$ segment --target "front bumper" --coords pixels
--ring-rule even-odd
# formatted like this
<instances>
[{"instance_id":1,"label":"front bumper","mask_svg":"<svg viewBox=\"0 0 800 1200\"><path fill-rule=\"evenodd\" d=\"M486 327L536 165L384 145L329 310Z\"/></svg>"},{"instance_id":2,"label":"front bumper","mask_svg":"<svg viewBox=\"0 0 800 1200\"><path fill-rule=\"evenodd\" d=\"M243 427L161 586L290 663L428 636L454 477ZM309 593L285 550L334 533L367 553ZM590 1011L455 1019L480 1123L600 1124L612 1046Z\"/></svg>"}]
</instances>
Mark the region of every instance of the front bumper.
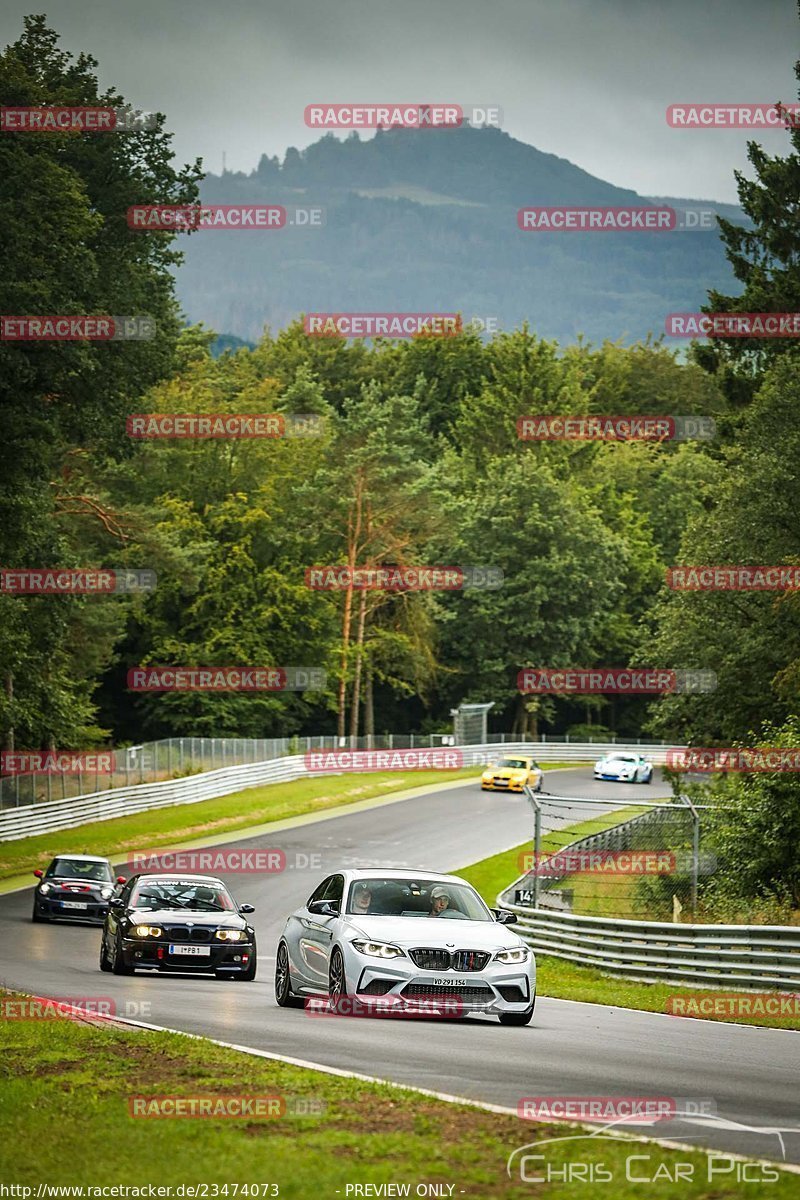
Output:
<instances>
[{"instance_id":1,"label":"front bumper","mask_svg":"<svg viewBox=\"0 0 800 1200\"><path fill-rule=\"evenodd\" d=\"M494 779L490 781L484 781L482 778L481 785L482 789L485 790L522 793L526 782L507 779Z\"/></svg>"},{"instance_id":2,"label":"front bumper","mask_svg":"<svg viewBox=\"0 0 800 1200\"><path fill-rule=\"evenodd\" d=\"M435 1008L439 1001L447 1012L519 1013L528 1009L535 994L535 964L533 958L525 965L492 965L479 972L456 973L421 970L412 963L400 968L394 963L377 962L363 966L363 956L358 955L355 978L348 978L348 992L375 1002L380 998L380 1006L417 1009L421 1005Z\"/></svg>"},{"instance_id":3,"label":"front bumper","mask_svg":"<svg viewBox=\"0 0 800 1200\"><path fill-rule=\"evenodd\" d=\"M63 920L73 922L81 922L102 925L108 909L108 902L100 898L90 897L78 900L74 895L64 896L43 896L37 893L34 901L37 914L48 920ZM76 903L84 904L84 908L66 907Z\"/></svg>"},{"instance_id":4,"label":"front bumper","mask_svg":"<svg viewBox=\"0 0 800 1200\"><path fill-rule=\"evenodd\" d=\"M122 942L122 956L125 963L136 968L195 973L212 973L220 969L232 972L248 970L255 950L253 942L215 942L202 944L202 949L209 952L200 954L170 953L170 945L179 946L182 951L187 948L196 949L196 945L191 943L179 944L163 939L124 938Z\"/></svg>"}]
</instances>

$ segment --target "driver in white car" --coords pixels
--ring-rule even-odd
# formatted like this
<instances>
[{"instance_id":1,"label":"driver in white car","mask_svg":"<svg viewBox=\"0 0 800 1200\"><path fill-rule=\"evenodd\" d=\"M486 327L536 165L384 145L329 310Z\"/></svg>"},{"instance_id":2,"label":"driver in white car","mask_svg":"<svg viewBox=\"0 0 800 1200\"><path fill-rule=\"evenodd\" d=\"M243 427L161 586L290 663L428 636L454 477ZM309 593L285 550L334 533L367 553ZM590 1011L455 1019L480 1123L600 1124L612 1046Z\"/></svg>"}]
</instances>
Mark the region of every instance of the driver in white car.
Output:
<instances>
[{"instance_id":1,"label":"driver in white car","mask_svg":"<svg viewBox=\"0 0 800 1200\"><path fill-rule=\"evenodd\" d=\"M443 887L434 887L430 892L431 907L428 917L437 917L443 914L445 910L449 907L450 901L449 893Z\"/></svg>"},{"instance_id":2,"label":"driver in white car","mask_svg":"<svg viewBox=\"0 0 800 1200\"><path fill-rule=\"evenodd\" d=\"M372 897L372 893L370 888L364 885L357 885L354 894L352 904L352 912L364 915L370 912Z\"/></svg>"}]
</instances>

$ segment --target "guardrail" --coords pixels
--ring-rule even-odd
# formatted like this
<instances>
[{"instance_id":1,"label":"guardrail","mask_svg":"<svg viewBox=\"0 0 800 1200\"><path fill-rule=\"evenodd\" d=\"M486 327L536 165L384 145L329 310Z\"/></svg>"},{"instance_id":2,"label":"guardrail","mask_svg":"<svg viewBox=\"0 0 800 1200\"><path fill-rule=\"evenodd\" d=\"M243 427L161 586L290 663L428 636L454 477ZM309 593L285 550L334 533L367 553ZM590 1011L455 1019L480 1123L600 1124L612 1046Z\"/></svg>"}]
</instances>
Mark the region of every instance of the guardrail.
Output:
<instances>
[{"instance_id":1,"label":"guardrail","mask_svg":"<svg viewBox=\"0 0 800 1200\"><path fill-rule=\"evenodd\" d=\"M709 924L685 924L610 917L583 916L553 908L531 907L516 904L507 899L530 877L528 872L518 878L496 898L497 906L517 914L516 929L534 951L644 982L688 984L695 986L792 990L800 989L800 927ZM610 844L609 837L617 826L564 847L558 853L566 854L590 842L594 845ZM620 824L627 826L643 819L639 817Z\"/></svg>"},{"instance_id":2,"label":"guardrail","mask_svg":"<svg viewBox=\"0 0 800 1200\"><path fill-rule=\"evenodd\" d=\"M287 782L310 774L303 755L294 755L281 758L218 769L181 778L117 788L105 792L17 807L0 811L0 841L12 840L116 817L129 815L155 808L188 804L219 797L247 788L278 782ZM501 754L534 754L539 761L586 761L605 753L611 746L604 744L578 744L517 742L499 745L491 743L464 747L443 747L460 752L465 766L479 766ZM654 747L653 761L658 761L655 754L665 755L667 747ZM423 747L414 753L424 753Z\"/></svg>"},{"instance_id":3,"label":"guardrail","mask_svg":"<svg viewBox=\"0 0 800 1200\"><path fill-rule=\"evenodd\" d=\"M800 990L800 928L777 926L688 925L583 916L512 905L498 898L497 905L518 914L516 929L534 951L646 982L688 983L715 987Z\"/></svg>"},{"instance_id":4,"label":"guardrail","mask_svg":"<svg viewBox=\"0 0 800 1200\"><path fill-rule=\"evenodd\" d=\"M70 769L11 773L0 776L0 809L72 799L132 786L153 783L228 767L259 763L322 749L374 750L381 749L423 749L455 744L453 734L388 734L341 738L332 735L298 736L290 738L221 738L189 736L168 738L103 752L108 760L105 770L74 771ZM481 744L498 748L520 746L533 747L542 761L552 760L552 754L572 762L587 745L599 753L611 748L639 751L643 749L665 750L664 743L622 742L570 742L569 735L542 735L534 740L505 733L489 734L479 741L467 739L461 745Z\"/></svg>"},{"instance_id":5,"label":"guardrail","mask_svg":"<svg viewBox=\"0 0 800 1200\"><path fill-rule=\"evenodd\" d=\"M162 807L194 803L226 795L242 789L273 783L291 781L309 774L303 754L218 769L181 778L117 788L104 792L22 806L0 811L0 842ZM539 761L585 761L601 755L611 747L605 744L550 744L517 742L499 745L491 743L464 747L443 747L461 752L464 766L478 766L501 754L534 754ZM667 746L654 747L653 761L659 761L655 754L665 755ZM423 747L414 753L424 753Z\"/></svg>"}]
</instances>

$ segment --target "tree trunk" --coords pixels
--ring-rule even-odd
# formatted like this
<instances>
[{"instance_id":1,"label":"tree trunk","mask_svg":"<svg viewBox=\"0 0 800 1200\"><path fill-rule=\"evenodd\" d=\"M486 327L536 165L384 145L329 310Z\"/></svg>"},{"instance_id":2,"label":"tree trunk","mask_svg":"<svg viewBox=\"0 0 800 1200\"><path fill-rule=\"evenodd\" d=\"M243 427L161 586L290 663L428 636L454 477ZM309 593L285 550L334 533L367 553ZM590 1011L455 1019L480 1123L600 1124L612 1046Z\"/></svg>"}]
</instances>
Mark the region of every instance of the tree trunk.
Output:
<instances>
[{"instance_id":1,"label":"tree trunk","mask_svg":"<svg viewBox=\"0 0 800 1200\"><path fill-rule=\"evenodd\" d=\"M14 694L13 672L8 672L5 683L6 695L10 706L13 704ZM6 749L12 752L15 750L15 730L13 725L9 725L6 741Z\"/></svg>"},{"instance_id":2,"label":"tree trunk","mask_svg":"<svg viewBox=\"0 0 800 1200\"><path fill-rule=\"evenodd\" d=\"M527 722L527 712L525 706L525 698L522 694L518 694L516 701L513 722L511 732L513 736L523 737Z\"/></svg>"},{"instance_id":3,"label":"tree trunk","mask_svg":"<svg viewBox=\"0 0 800 1200\"><path fill-rule=\"evenodd\" d=\"M353 686L351 701L351 717L350 734L351 738L357 738L359 726L360 685L361 681L364 636L366 615L367 597L366 589L361 591L359 608Z\"/></svg>"},{"instance_id":4,"label":"tree trunk","mask_svg":"<svg viewBox=\"0 0 800 1200\"><path fill-rule=\"evenodd\" d=\"M374 736L374 708L373 685L373 674L368 664L365 671L364 692L364 732L368 740L368 747L372 748Z\"/></svg>"},{"instance_id":5,"label":"tree trunk","mask_svg":"<svg viewBox=\"0 0 800 1200\"><path fill-rule=\"evenodd\" d=\"M340 675L338 697L337 733L340 740L344 739L346 720L346 705L347 671L349 652L353 594L353 581L362 521L362 481L359 476L354 501L354 509L351 513L348 523L348 536L347 563L349 572L348 585L345 596L342 626L342 650L340 664Z\"/></svg>"}]
</instances>

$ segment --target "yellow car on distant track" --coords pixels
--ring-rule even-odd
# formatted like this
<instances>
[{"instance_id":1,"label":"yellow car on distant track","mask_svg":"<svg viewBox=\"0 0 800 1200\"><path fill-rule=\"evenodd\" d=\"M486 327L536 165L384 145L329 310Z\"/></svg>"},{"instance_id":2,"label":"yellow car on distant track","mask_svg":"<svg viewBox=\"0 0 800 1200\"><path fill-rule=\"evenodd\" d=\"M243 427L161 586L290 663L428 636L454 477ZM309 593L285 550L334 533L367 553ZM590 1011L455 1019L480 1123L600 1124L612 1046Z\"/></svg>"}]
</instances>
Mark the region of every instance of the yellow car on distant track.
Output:
<instances>
[{"instance_id":1,"label":"yellow car on distant track","mask_svg":"<svg viewBox=\"0 0 800 1200\"><path fill-rule=\"evenodd\" d=\"M532 757L502 757L496 762L487 766L481 777L481 790L522 792L525 785L529 785L536 792L542 791L543 771Z\"/></svg>"}]
</instances>

